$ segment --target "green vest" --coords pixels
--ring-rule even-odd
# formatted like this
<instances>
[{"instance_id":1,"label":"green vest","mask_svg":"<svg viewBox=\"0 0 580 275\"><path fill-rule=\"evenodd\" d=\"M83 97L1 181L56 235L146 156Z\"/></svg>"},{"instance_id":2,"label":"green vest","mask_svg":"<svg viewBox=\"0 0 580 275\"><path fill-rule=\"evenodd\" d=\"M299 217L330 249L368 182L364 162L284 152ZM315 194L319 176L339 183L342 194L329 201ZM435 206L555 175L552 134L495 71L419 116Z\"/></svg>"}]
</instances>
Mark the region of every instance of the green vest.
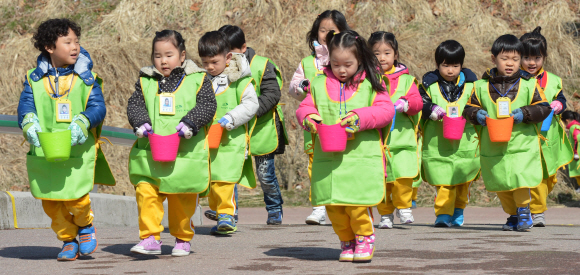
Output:
<instances>
[{"instance_id":1,"label":"green vest","mask_svg":"<svg viewBox=\"0 0 580 275\"><path fill-rule=\"evenodd\" d=\"M383 160L384 156L381 141L380 132L376 129L354 133L355 139L347 141L345 152L323 152L318 140L314 142L314 152L312 168L311 202L315 206L325 205L364 206L371 206L379 204L385 196L385 182ZM326 91L326 76L320 76L313 79L311 83L312 87L311 92L316 108L324 122L328 124L334 124L339 118L339 102L332 101ZM371 106L375 98L375 94L369 81L365 79L359 86L357 91L351 98L347 99L349 110Z\"/></svg>"},{"instance_id":2,"label":"green vest","mask_svg":"<svg viewBox=\"0 0 580 275\"><path fill-rule=\"evenodd\" d=\"M174 194L185 193L201 193L207 189L210 181L209 150L205 142L206 132L201 130L190 139L181 138L176 160L172 162L157 162L152 160L152 154L148 138L139 138L132 147L129 157L129 173L131 184L136 185L142 182L150 183L158 187L160 193ZM196 105L197 94L201 88L205 77L205 73L196 73L185 76L180 85L174 92L175 99L174 103L175 109L175 115L160 115L159 93L158 82L155 78L147 77L141 77L141 86L148 114L151 119L153 131L159 135L170 135L176 133L175 127L179 124L181 119Z\"/></svg>"},{"instance_id":3,"label":"green vest","mask_svg":"<svg viewBox=\"0 0 580 275\"><path fill-rule=\"evenodd\" d=\"M316 64L316 59L314 55L310 55L302 59L301 63L304 73L305 78L312 82L315 77L319 75L324 75L324 73L318 70ZM313 152L312 135L308 132L304 130L304 151L308 154L312 154Z\"/></svg>"},{"instance_id":4,"label":"green vest","mask_svg":"<svg viewBox=\"0 0 580 275\"><path fill-rule=\"evenodd\" d=\"M27 155L27 168L31 192L34 197L40 199L64 201L77 199L89 193L93 188L94 183L109 185L115 185L115 180L98 142L102 125L98 125L89 131L88 138L84 144L72 146L69 160L58 162L49 162L45 159L43 150L32 145ZM45 88L45 82L50 80L45 76L35 83L29 75L35 70L31 69L27 73L28 82L32 90L39 123L43 132L56 132L68 130L70 122L56 122L55 110L56 101ZM69 94L64 97L71 101L71 113L72 117L85 111L87 102L93 87L85 84L79 76L75 74ZM93 77L100 85L103 81L93 73Z\"/></svg>"},{"instance_id":5,"label":"green vest","mask_svg":"<svg viewBox=\"0 0 580 275\"><path fill-rule=\"evenodd\" d=\"M249 139L249 132L248 125L228 131L224 128L219 148L210 150L211 162L211 182L218 182L238 183L246 187L255 188L256 185L254 173L252 167L252 158L248 156L248 158L245 157ZM222 117L241 103L241 99L247 86L256 82L250 77L244 77L232 83L222 92L216 95L217 107L215 124L218 118Z\"/></svg>"},{"instance_id":6,"label":"green vest","mask_svg":"<svg viewBox=\"0 0 580 275\"><path fill-rule=\"evenodd\" d=\"M279 139L275 121L276 114L278 115L282 124L282 133L284 133L285 143L287 146L288 140L284 122L284 115L280 103L276 107L269 111L259 118L253 118L248 125L253 126L250 142L252 155L257 156L269 154L275 151L278 147ZM283 87L283 82L279 68L270 60L265 57L254 55L251 61L250 66L252 78L257 82L255 88L257 95L261 96L260 88L265 69L268 62L274 64L276 71L277 79L280 89Z\"/></svg>"},{"instance_id":7,"label":"green vest","mask_svg":"<svg viewBox=\"0 0 580 275\"><path fill-rule=\"evenodd\" d=\"M421 173L418 173L417 177L414 179L412 187L414 188L418 188L422 184L423 180L421 176ZM418 140L418 148L422 148L422 137L419 137ZM418 159L418 163L421 163L422 161L422 154L420 153L418 154L417 155Z\"/></svg>"},{"instance_id":8,"label":"green vest","mask_svg":"<svg viewBox=\"0 0 580 275\"><path fill-rule=\"evenodd\" d=\"M534 124L521 123L513 125L513 129L510 141L505 143L491 142L489 136L488 127L482 127L480 136L481 144L481 169L484 182L487 190L492 192L509 191L521 188L532 188L538 186L542 180L542 163L539 133L540 125ZM488 80L478 80L475 84L475 92L480 101L482 108L488 112L490 118L497 119L497 105L491 98ZM531 104L536 86L536 79L532 79L526 80L521 77L517 96L511 104L512 110Z\"/></svg>"},{"instance_id":9,"label":"green vest","mask_svg":"<svg viewBox=\"0 0 580 275\"><path fill-rule=\"evenodd\" d=\"M569 140L564 130L560 123L561 119L560 115L555 115L551 122L550 129L546 132L541 133L548 139L541 141L542 157L542 163L544 171L543 177L546 178L556 174L559 168L568 164L573 160L573 150ZM544 75L547 79L546 85L544 89L544 93L549 104L556 99L557 95L562 91L562 80L557 76L546 71Z\"/></svg>"},{"instance_id":10,"label":"green vest","mask_svg":"<svg viewBox=\"0 0 580 275\"><path fill-rule=\"evenodd\" d=\"M386 145L388 149L387 156L387 182L393 182L400 178L416 178L419 173L418 151L417 140L417 132L420 115L409 116L405 113L398 113L395 118L395 128L390 132L390 126L382 129L383 134L386 138ZM405 96L416 81L414 77L407 74L402 74L399 78L397 87L391 87L390 95L392 102L396 102L400 97ZM385 78L385 82L388 83L388 79Z\"/></svg>"},{"instance_id":11,"label":"green vest","mask_svg":"<svg viewBox=\"0 0 580 275\"><path fill-rule=\"evenodd\" d=\"M473 125L467 122L464 129L464 133L461 140L450 140L443 137L443 121L433 121L429 119L423 119L421 122L423 133L423 142L422 155L423 153L422 173L423 179L431 185L440 186L451 186L461 184L472 181L478 178L481 167L479 155L477 151L478 143L476 129ZM444 97L441 92L437 81L424 90L430 96L433 103L446 110L449 102ZM461 115L470 96L474 86L474 82L466 82L464 86L463 92L460 98L456 101L459 106L459 112Z\"/></svg>"},{"instance_id":12,"label":"green vest","mask_svg":"<svg viewBox=\"0 0 580 275\"><path fill-rule=\"evenodd\" d=\"M569 176L572 177L576 177L580 176L580 171L579 167L580 163L580 160L575 160L573 159L571 163L569 165ZM580 125L572 125L569 130L570 137L569 140L573 142L573 134L575 129L576 129L580 130ZM580 148L580 146L578 146L576 151L578 151L578 148Z\"/></svg>"}]
</instances>

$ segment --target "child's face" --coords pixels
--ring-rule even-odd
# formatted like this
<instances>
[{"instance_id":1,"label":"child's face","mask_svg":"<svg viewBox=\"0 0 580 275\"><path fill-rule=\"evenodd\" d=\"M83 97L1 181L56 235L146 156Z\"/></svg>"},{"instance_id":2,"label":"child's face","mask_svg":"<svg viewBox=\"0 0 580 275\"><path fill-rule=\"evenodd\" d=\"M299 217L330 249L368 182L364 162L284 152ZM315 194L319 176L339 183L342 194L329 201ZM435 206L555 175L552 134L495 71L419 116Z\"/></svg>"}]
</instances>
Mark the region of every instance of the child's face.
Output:
<instances>
[{"instance_id":1,"label":"child's face","mask_svg":"<svg viewBox=\"0 0 580 275\"><path fill-rule=\"evenodd\" d=\"M322 45L326 45L326 36L331 30L337 32L338 32L338 28L334 23L334 21L330 18L326 18L321 21L319 26L318 33L318 42Z\"/></svg>"},{"instance_id":2,"label":"child's face","mask_svg":"<svg viewBox=\"0 0 580 275\"><path fill-rule=\"evenodd\" d=\"M216 76L220 74L225 70L226 66L226 65L230 63L232 57L232 53L229 53L225 54L219 54L212 57L201 57L202 63L204 68L210 75L215 76Z\"/></svg>"},{"instance_id":3,"label":"child's face","mask_svg":"<svg viewBox=\"0 0 580 275\"><path fill-rule=\"evenodd\" d=\"M166 77L168 77L174 68L182 65L185 60L185 51L181 52L176 48L170 40L157 41L154 46L154 65L156 69L160 72Z\"/></svg>"},{"instance_id":4,"label":"child's face","mask_svg":"<svg viewBox=\"0 0 580 275\"><path fill-rule=\"evenodd\" d=\"M445 80L449 82L452 82L457 81L456 80L459 75L461 71L461 65L459 64L448 64L444 62L438 66L438 69L441 75Z\"/></svg>"},{"instance_id":5,"label":"child's face","mask_svg":"<svg viewBox=\"0 0 580 275\"><path fill-rule=\"evenodd\" d=\"M356 57L351 49L337 48L332 51L332 53L330 56L330 63L333 74L342 82L348 81L355 74L359 67L359 63Z\"/></svg>"},{"instance_id":6,"label":"child's face","mask_svg":"<svg viewBox=\"0 0 580 275\"><path fill-rule=\"evenodd\" d=\"M76 34L70 28L66 36L59 36L56 41L54 47L44 47L50 55L53 67L63 67L75 64L79 54L80 50L80 45L79 40Z\"/></svg>"},{"instance_id":7,"label":"child's face","mask_svg":"<svg viewBox=\"0 0 580 275\"><path fill-rule=\"evenodd\" d=\"M523 69L531 74L536 75L543 66L544 61L544 57L542 56L524 56L522 59L522 65Z\"/></svg>"},{"instance_id":8,"label":"child's face","mask_svg":"<svg viewBox=\"0 0 580 275\"><path fill-rule=\"evenodd\" d=\"M386 43L380 42L374 45L372 51L373 49L373 52L377 58L384 72L391 70L391 69L394 64L395 60L399 59L398 58L398 55L390 45Z\"/></svg>"},{"instance_id":9,"label":"child's face","mask_svg":"<svg viewBox=\"0 0 580 275\"><path fill-rule=\"evenodd\" d=\"M503 76L511 76L518 72L520 65L521 59L521 55L515 51L509 52L502 51L496 56L492 56L492 62L496 65L498 75Z\"/></svg>"}]
</instances>

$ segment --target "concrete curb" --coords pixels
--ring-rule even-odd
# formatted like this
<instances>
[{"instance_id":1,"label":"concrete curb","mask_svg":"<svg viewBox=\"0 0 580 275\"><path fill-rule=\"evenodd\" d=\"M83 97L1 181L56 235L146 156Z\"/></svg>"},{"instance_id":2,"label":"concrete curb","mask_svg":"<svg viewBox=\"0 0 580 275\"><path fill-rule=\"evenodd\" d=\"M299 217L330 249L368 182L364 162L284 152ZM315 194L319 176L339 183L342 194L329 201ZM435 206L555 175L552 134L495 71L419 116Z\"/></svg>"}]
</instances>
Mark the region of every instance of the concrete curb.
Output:
<instances>
[{"instance_id":1,"label":"concrete curb","mask_svg":"<svg viewBox=\"0 0 580 275\"><path fill-rule=\"evenodd\" d=\"M0 229L13 229L50 228L51 220L44 212L42 206L42 201L33 197L30 192L9 192L14 198L14 202L7 192L0 191ZM98 227L138 227L138 211L135 197L93 193L90 196L92 209L95 215L94 224ZM195 215L191 218L195 226L202 225L202 215L201 206L197 207ZM165 214L161 224L166 227L168 223L167 216L167 200L164 203ZM16 227L14 215L13 204L15 205L17 226Z\"/></svg>"}]
</instances>

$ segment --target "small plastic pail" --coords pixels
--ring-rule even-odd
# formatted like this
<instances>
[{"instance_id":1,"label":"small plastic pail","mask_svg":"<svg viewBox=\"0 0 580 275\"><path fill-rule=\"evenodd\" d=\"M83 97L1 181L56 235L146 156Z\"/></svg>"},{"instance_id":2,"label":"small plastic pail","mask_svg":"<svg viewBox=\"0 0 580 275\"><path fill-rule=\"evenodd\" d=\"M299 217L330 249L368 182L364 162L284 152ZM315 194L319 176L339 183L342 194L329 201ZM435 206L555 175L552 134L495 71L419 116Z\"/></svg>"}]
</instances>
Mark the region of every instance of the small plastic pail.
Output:
<instances>
[{"instance_id":1,"label":"small plastic pail","mask_svg":"<svg viewBox=\"0 0 580 275\"><path fill-rule=\"evenodd\" d=\"M207 138L208 140L208 147L211 149L217 149L221 143L221 139L223 131L223 126L222 128L220 124L215 124L210 127Z\"/></svg>"},{"instance_id":2,"label":"small plastic pail","mask_svg":"<svg viewBox=\"0 0 580 275\"><path fill-rule=\"evenodd\" d=\"M550 114L548 116L543 122L541 127L541 131L548 131L550 128L554 114L554 110L552 110Z\"/></svg>"},{"instance_id":3,"label":"small plastic pail","mask_svg":"<svg viewBox=\"0 0 580 275\"><path fill-rule=\"evenodd\" d=\"M68 160L70 158L71 146L71 133L70 129L65 131L55 132L51 133L45 132L38 132L39 140L45 156L45 159L49 162L59 162Z\"/></svg>"},{"instance_id":4,"label":"small plastic pail","mask_svg":"<svg viewBox=\"0 0 580 275\"><path fill-rule=\"evenodd\" d=\"M444 138L451 140L459 140L462 138L466 122L466 118L460 117L452 118L444 115L443 120L443 134Z\"/></svg>"},{"instance_id":5,"label":"small plastic pail","mask_svg":"<svg viewBox=\"0 0 580 275\"><path fill-rule=\"evenodd\" d=\"M346 126L341 126L340 124L328 125L322 124L318 124L317 127L318 136L321 143L321 148L323 152L341 152L345 150L347 142L347 134L345 130Z\"/></svg>"},{"instance_id":6,"label":"small plastic pail","mask_svg":"<svg viewBox=\"0 0 580 275\"><path fill-rule=\"evenodd\" d=\"M148 136L151 148L153 160L160 162L171 162L176 160L177 154L180 142L180 138L177 133L170 135L165 136L154 134L156 133L150 133Z\"/></svg>"},{"instance_id":7,"label":"small plastic pail","mask_svg":"<svg viewBox=\"0 0 580 275\"><path fill-rule=\"evenodd\" d=\"M491 142L509 142L511 138L511 134L513 129L513 117L502 119L494 119L487 117L486 122L488 129Z\"/></svg>"}]
</instances>

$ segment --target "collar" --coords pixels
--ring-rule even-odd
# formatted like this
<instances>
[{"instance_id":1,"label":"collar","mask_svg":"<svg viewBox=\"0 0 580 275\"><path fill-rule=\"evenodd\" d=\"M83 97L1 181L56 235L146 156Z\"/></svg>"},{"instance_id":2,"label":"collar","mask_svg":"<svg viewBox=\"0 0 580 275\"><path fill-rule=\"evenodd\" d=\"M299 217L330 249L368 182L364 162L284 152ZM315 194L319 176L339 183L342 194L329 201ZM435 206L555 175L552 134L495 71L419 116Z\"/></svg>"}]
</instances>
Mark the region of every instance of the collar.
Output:
<instances>
[{"instance_id":1,"label":"collar","mask_svg":"<svg viewBox=\"0 0 580 275\"><path fill-rule=\"evenodd\" d=\"M393 65L391 69L390 70L385 72L385 74L393 74L396 70L397 68Z\"/></svg>"},{"instance_id":2,"label":"collar","mask_svg":"<svg viewBox=\"0 0 580 275\"><path fill-rule=\"evenodd\" d=\"M89 53L85 49L81 47L80 50L79 55L74 65L68 66L65 68L53 68L49 58L43 54L40 54L37 59L37 65L36 69L32 72L30 76L31 80L35 82L48 75L56 75L57 70L59 75L67 75L74 72L81 78L86 85L92 85L95 80L91 72L93 65L92 58L91 60Z\"/></svg>"}]
</instances>

